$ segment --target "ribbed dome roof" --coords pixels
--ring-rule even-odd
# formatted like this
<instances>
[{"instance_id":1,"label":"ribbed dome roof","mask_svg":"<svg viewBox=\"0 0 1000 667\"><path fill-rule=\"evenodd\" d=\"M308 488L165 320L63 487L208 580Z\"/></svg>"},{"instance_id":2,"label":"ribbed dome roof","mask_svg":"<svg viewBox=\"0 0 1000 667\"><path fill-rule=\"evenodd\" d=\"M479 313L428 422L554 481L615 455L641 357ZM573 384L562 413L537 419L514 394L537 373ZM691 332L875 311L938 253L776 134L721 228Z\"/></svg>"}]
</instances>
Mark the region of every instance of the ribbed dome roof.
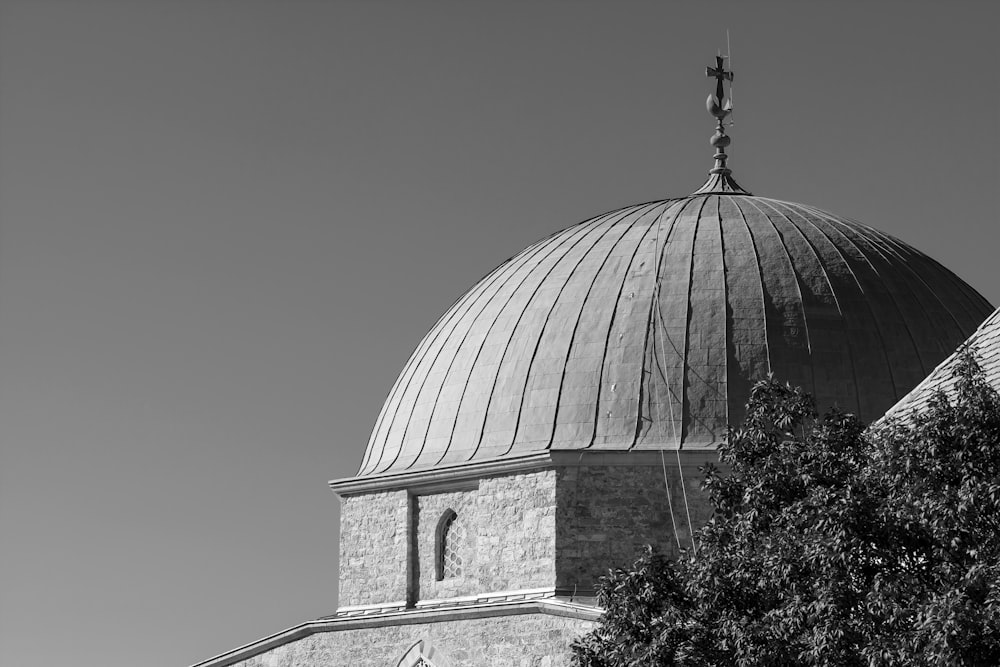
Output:
<instances>
[{"instance_id":1,"label":"ribbed dome roof","mask_svg":"<svg viewBox=\"0 0 1000 667\"><path fill-rule=\"evenodd\" d=\"M919 383L994 310L982 296L937 262L887 234L808 206L741 194L700 194L624 208L578 224L535 243L494 270L456 302L420 343L392 389L375 426L359 475L376 475L524 455L551 449L623 450L669 448L712 448L726 437L726 425L740 422L752 382L768 373L813 391L821 407L836 405L872 421Z\"/></svg>"}]
</instances>

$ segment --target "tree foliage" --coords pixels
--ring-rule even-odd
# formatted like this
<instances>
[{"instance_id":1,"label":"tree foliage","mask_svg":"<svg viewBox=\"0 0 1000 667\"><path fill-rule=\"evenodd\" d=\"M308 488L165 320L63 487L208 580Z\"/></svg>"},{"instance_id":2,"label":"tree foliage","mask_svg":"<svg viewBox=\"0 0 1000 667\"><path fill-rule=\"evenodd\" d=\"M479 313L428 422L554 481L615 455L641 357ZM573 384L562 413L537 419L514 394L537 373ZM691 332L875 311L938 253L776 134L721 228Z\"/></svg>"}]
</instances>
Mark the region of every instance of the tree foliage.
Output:
<instances>
[{"instance_id":1,"label":"tree foliage","mask_svg":"<svg viewBox=\"0 0 1000 667\"><path fill-rule=\"evenodd\" d=\"M719 451L725 473L709 465L703 484L715 509L711 520L697 535L698 554L684 553L674 561L648 549L630 569L614 569L600 582L599 601L605 612L598 627L573 644L575 663L580 667L676 665L1000 665L1000 398L987 384L972 354L962 352L954 371L957 387L951 400L939 392L921 414L867 428L854 416L833 411L819 418L807 393L767 379L753 388L745 421Z\"/></svg>"}]
</instances>

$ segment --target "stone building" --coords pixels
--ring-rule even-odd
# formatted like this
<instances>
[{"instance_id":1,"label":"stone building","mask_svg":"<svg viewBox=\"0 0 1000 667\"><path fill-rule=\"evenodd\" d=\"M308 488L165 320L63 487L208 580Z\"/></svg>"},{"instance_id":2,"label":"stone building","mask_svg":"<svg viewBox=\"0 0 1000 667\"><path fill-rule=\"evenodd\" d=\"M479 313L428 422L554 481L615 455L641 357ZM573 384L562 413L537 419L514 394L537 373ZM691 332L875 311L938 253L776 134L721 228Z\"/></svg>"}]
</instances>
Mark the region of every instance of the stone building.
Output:
<instances>
[{"instance_id":1,"label":"stone building","mask_svg":"<svg viewBox=\"0 0 1000 667\"><path fill-rule=\"evenodd\" d=\"M715 164L705 185L691 195L620 208L553 233L500 265L460 298L419 344L384 403L357 477L330 482L342 503L340 534L340 605L335 613L217 656L197 666L298 667L353 665L377 667L513 665L554 667L569 664L569 644L599 619L594 583L609 567L629 563L647 542L673 553L690 545L691 531L707 518L698 471L741 418L752 382L770 372L813 392L821 408L836 405L872 421L898 402L969 336L994 309L980 294L934 260L884 232L809 206L753 195L736 184L727 166L723 81L730 77L720 63L708 73L719 81L707 107L717 120Z\"/></svg>"}]
</instances>

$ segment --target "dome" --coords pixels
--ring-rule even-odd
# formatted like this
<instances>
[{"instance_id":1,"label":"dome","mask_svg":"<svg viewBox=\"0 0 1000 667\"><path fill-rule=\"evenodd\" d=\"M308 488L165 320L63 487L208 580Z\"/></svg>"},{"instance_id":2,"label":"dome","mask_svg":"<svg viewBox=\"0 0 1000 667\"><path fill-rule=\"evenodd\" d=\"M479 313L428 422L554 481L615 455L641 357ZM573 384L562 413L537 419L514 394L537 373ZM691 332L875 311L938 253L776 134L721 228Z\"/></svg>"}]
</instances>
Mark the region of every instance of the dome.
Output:
<instances>
[{"instance_id":1,"label":"dome","mask_svg":"<svg viewBox=\"0 0 1000 667\"><path fill-rule=\"evenodd\" d=\"M769 373L812 391L821 409L836 406L872 421L909 392L979 326L993 309L980 294L934 260L887 234L808 206L750 195L723 176L690 196L631 206L589 219L537 242L499 266L459 299L419 344L391 390L375 426L358 476L375 476L512 458L552 450L712 449L726 438L728 424L739 424L753 382Z\"/></svg>"}]
</instances>

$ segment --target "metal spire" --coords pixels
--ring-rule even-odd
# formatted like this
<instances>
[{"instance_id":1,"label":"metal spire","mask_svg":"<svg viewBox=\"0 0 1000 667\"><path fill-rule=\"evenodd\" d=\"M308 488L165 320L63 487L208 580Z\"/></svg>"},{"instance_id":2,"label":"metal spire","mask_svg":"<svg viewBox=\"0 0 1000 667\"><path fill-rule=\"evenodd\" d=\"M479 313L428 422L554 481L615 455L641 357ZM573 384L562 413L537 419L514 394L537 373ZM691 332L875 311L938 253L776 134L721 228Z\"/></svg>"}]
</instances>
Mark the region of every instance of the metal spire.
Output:
<instances>
[{"instance_id":1,"label":"metal spire","mask_svg":"<svg viewBox=\"0 0 1000 667\"><path fill-rule=\"evenodd\" d=\"M694 194L751 194L736 183L731 176L731 171L727 166L728 156L724 150L732 141L726 134L725 118L732 113L732 100L725 100L724 81L733 82L733 72L725 69L725 60L728 56L716 55L716 67L706 67L706 76L716 78L716 89L714 94L710 94L706 101L706 109L716 120L716 131L709 141L715 149L714 166L709 172L709 179Z\"/></svg>"}]
</instances>

